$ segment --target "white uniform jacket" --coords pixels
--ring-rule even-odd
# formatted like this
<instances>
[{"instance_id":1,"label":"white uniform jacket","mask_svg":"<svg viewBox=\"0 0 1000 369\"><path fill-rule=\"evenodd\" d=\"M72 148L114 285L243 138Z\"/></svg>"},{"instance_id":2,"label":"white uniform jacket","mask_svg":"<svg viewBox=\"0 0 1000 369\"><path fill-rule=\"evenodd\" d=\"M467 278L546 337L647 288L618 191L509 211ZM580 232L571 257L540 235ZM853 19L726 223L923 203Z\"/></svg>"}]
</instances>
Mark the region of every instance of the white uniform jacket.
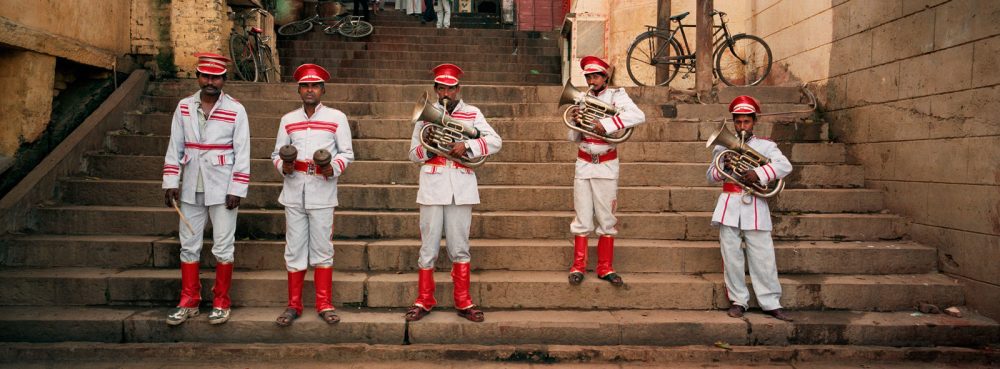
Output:
<instances>
[{"instance_id":1,"label":"white uniform jacket","mask_svg":"<svg viewBox=\"0 0 1000 369\"><path fill-rule=\"evenodd\" d=\"M342 175L354 158L350 128L346 115L341 111L319 104L311 117L307 116L303 107L286 114L281 118L274 149L270 158L280 174L283 163L278 153L281 147L290 144L296 147L298 154L297 161L311 162L315 151L325 149L331 152L334 175L327 180L323 175L297 171L284 176L283 188L278 201L285 206L309 209L320 209L338 206L337 189L338 177Z\"/></svg>"},{"instance_id":2,"label":"white uniform jacket","mask_svg":"<svg viewBox=\"0 0 1000 369\"><path fill-rule=\"evenodd\" d=\"M442 163L428 163L435 155L426 151L420 142L420 131L427 122L417 121L414 128L408 158L417 163L422 163L416 203L423 205L457 205L478 204L480 201L476 173L471 169L457 164L447 159ZM451 115L454 119L467 122L479 131L480 137L463 141L469 149L465 155L472 159L498 153L502 145L502 139L487 122L481 110L460 100ZM439 103L435 103L435 107L442 108ZM440 161L443 159L436 159L432 162Z\"/></svg>"},{"instance_id":3,"label":"white uniform jacket","mask_svg":"<svg viewBox=\"0 0 1000 369\"><path fill-rule=\"evenodd\" d=\"M200 92L181 99L174 113L171 125L171 133L163 169L163 189L176 188L182 183L180 198L182 202L195 204L198 173L202 173L205 206L224 204L226 195L234 195L242 198L246 197L250 180L250 148L249 125L247 114L243 106L229 95L222 93L211 112L206 112L207 118L204 137L200 132L198 114L195 109L200 98Z\"/></svg>"},{"instance_id":4,"label":"white uniform jacket","mask_svg":"<svg viewBox=\"0 0 1000 369\"><path fill-rule=\"evenodd\" d=\"M721 224L746 230L772 231L772 223L767 199L753 196L747 205L741 199L742 193L723 192L718 199L712 219L712 225L717 226ZM792 172L792 165L778 148L776 143L770 140L751 137L748 141L748 146L771 160L769 164L759 167L755 171L762 185L785 177ZM713 184L724 182L725 178L710 164L707 173L707 180ZM722 146L718 145L713 148L713 159L726 149Z\"/></svg>"},{"instance_id":5,"label":"white uniform jacket","mask_svg":"<svg viewBox=\"0 0 1000 369\"><path fill-rule=\"evenodd\" d=\"M632 127L645 122L645 115L631 99L624 88L612 88L608 87L595 96L603 102L608 103L619 109L619 115L600 119L599 123L604 127L607 133L612 133ZM617 179L619 174L619 160L615 159L595 164L595 163L578 158L576 161L575 178L580 179ZM615 145L594 137L588 136L573 130L569 130L568 139L579 144L579 149L591 155L602 155L614 149Z\"/></svg>"}]
</instances>

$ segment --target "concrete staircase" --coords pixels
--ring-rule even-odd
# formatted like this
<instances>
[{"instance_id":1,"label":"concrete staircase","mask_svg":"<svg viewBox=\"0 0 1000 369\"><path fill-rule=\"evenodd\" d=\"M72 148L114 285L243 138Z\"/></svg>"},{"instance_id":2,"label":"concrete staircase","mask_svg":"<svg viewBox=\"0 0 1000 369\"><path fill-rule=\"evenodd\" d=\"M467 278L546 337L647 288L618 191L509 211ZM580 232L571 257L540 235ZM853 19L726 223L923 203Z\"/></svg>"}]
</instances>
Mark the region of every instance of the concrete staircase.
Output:
<instances>
[{"instance_id":1,"label":"concrete staircase","mask_svg":"<svg viewBox=\"0 0 1000 369\"><path fill-rule=\"evenodd\" d=\"M343 321L332 327L307 313L290 328L279 329L272 322L285 304L286 284L283 261L284 213L277 201L280 179L268 162L280 115L299 106L294 84L229 83L224 90L239 99L250 111L253 183L240 211L233 292L234 316L225 326L211 327L202 316L176 328L164 324L165 313L177 300L180 288L176 213L161 205L160 173L172 109L178 99L197 90L192 80L154 82L120 131L107 132L106 149L83 157L80 173L61 180L59 201L38 206L36 226L0 244L0 340L38 342L83 341L121 343L262 343L427 344L425 350L455 349L451 344L502 345L635 345L653 350L665 346L728 344L751 346L816 345L915 346L980 346L1000 340L997 322L970 312L960 319L944 315L913 315L913 307L923 301L945 306L965 304L959 283L938 271L936 249L905 240L906 221L884 211L883 193L864 188L863 168L849 162L843 145L828 140L825 123L809 113L766 117L755 131L779 142L796 167L787 189L773 202L777 261L784 294L781 302L797 316L794 323L784 323L751 311L744 320L728 318L717 235L708 223L719 188L706 186L704 176L710 153L703 144L727 109L724 104L678 104L664 89L628 88L649 119L621 149L620 229L615 265L627 284L617 289L589 274L581 286L569 286L565 275L571 262L572 178L575 147L564 139L565 131L556 102L561 88L551 39L502 60L504 30L437 30L425 27L381 27L368 42L329 40L330 50L315 45L315 32L301 41L281 40L284 66L314 60L338 72L327 88L326 104L345 111L350 119L357 159L343 176L335 226L334 299ZM481 108L504 141L504 150L478 171L483 203L474 208L472 231L472 298L486 310L487 321L477 324L459 319L449 308L452 290L445 255L439 261L437 297L443 308L419 322L406 324L401 315L416 295L416 262L418 247L417 166L405 160L412 125L407 119L414 100L429 88L429 67L459 54L466 73L463 99ZM762 99L765 111L801 110L807 107L796 88L722 89L720 101L748 92ZM203 301L210 301L214 262L208 241L203 258ZM477 33L491 36L476 52L441 52ZM551 68L538 76L516 70L532 60ZM366 77L339 72L358 59L387 64L360 63L355 69ZM425 40L384 46L383 42L415 37ZM311 272L307 279L305 302L312 305ZM428 58L413 62L395 53ZM378 69L394 70L392 78L378 73Z\"/></svg>"}]
</instances>

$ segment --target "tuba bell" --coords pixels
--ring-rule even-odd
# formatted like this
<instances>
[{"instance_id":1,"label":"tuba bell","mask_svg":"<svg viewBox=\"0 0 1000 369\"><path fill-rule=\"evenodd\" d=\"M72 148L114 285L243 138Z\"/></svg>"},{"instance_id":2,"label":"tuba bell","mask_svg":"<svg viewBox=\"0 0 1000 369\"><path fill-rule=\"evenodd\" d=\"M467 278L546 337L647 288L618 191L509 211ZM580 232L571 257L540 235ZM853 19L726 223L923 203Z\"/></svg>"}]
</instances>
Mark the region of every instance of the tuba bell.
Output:
<instances>
[{"instance_id":1,"label":"tuba bell","mask_svg":"<svg viewBox=\"0 0 1000 369\"><path fill-rule=\"evenodd\" d=\"M710 136L706 143L706 148L712 148L715 144L728 148L713 159L712 165L722 176L740 186L746 193L765 198L773 197L784 189L784 180L780 179L772 185L761 185L757 183L745 183L742 178L744 174L770 162L768 158L745 144L745 140L742 136L737 136L727 129L726 130L725 119L719 129Z\"/></svg>"},{"instance_id":2,"label":"tuba bell","mask_svg":"<svg viewBox=\"0 0 1000 369\"><path fill-rule=\"evenodd\" d=\"M634 129L630 128L625 129L622 133L613 135L596 133L594 125L590 124L591 121L617 115L619 113L616 108L596 98L589 95L590 88L585 92L581 92L572 85L568 80L562 92L559 102L559 106L571 104L564 112L563 116L563 120L567 127L586 135L601 139L610 143L622 143L629 139ZM580 122L574 122L573 115L578 110L581 112L582 118Z\"/></svg>"},{"instance_id":3,"label":"tuba bell","mask_svg":"<svg viewBox=\"0 0 1000 369\"><path fill-rule=\"evenodd\" d=\"M451 144L479 137L479 131L473 127L451 117L443 109L435 107L431 102L430 94L425 93L423 97L414 105L411 122L423 121L428 123L421 130L419 136L421 145L428 151L464 165L471 168L479 167L487 161L486 156L475 159L471 159L465 156L453 157L449 154Z\"/></svg>"}]
</instances>

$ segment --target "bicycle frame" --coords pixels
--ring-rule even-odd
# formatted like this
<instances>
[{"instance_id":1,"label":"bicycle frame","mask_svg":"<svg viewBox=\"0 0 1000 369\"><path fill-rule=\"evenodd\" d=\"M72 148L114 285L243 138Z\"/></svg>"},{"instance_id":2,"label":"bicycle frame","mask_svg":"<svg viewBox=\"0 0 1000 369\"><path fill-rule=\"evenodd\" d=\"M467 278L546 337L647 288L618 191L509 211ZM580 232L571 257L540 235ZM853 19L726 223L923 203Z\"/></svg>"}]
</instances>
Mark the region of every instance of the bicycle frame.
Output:
<instances>
[{"instance_id":1,"label":"bicycle frame","mask_svg":"<svg viewBox=\"0 0 1000 369\"><path fill-rule=\"evenodd\" d=\"M647 26L648 30L662 34L669 40L675 39L677 34L680 33L681 42L678 42L681 48L682 55L672 56L663 56L669 46L670 42L666 42L662 45L658 46L652 58L652 64L664 63L687 68L692 71L695 67L695 52L691 51L688 40L684 31L685 28L696 28L696 25L682 25L680 20L675 20L678 24L678 28L671 28L666 31L654 26ZM729 47L732 47L732 36L729 31L724 17L725 13L719 12L713 15L718 15L720 20L720 26L713 26L713 56L724 40Z\"/></svg>"}]
</instances>

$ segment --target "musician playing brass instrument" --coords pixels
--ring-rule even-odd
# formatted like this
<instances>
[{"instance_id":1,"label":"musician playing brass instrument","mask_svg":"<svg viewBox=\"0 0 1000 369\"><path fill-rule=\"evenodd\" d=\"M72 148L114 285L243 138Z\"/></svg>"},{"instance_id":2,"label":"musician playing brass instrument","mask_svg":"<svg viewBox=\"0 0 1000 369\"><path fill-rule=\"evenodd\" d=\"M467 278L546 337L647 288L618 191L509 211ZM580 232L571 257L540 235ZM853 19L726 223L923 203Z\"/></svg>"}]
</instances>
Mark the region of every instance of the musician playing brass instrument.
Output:
<instances>
[{"instance_id":1,"label":"musician playing brass instrument","mask_svg":"<svg viewBox=\"0 0 1000 369\"><path fill-rule=\"evenodd\" d=\"M745 188L775 188L778 192L782 186L768 187L769 183L778 181L792 172L792 165L772 141L754 136L753 129L761 110L756 100L749 96L739 96L731 102L729 109L732 114L736 131L734 139L724 126L708 140L710 145L720 142L715 138L724 133L735 147L715 145L713 149L713 164L708 167L707 178L711 184L723 182L723 192L718 199L711 223L720 227L720 241L724 267L724 276L728 297L732 301L727 315L736 318L742 317L748 307L749 295L745 280L745 261L741 243L746 242L746 256L749 260L750 274L758 303L765 313L781 320L791 321L790 317L782 310L779 300L782 292L778 279L771 233L772 226L768 203L762 192L747 192ZM750 153L741 160L734 152ZM746 158L756 158L758 154L763 157L755 162ZM717 158L722 165L714 165ZM719 167L725 171L720 173Z\"/></svg>"},{"instance_id":2,"label":"musician playing brass instrument","mask_svg":"<svg viewBox=\"0 0 1000 369\"><path fill-rule=\"evenodd\" d=\"M580 129L572 128L567 132L569 140L577 143L578 149L574 178L574 205L576 216L569 229L574 236L574 259L568 278L570 284L575 285L582 283L587 264L588 242L589 233L597 231L598 239L596 272L598 277L616 286L622 286L624 281L613 269L614 237L617 233L617 219L614 214L616 208L619 171L619 163L616 143L593 135L581 133ZM599 136L627 138L631 131L617 137L616 132L628 130L645 121L645 115L630 98L624 89L607 87L611 74L609 64L594 56L587 56L582 59L580 64L587 82L590 87L587 94L613 109L616 114L597 119L592 118L583 122L584 115L577 108L573 118L579 128L592 127ZM594 223L595 215L597 220L596 228Z\"/></svg>"},{"instance_id":3,"label":"musician playing brass instrument","mask_svg":"<svg viewBox=\"0 0 1000 369\"><path fill-rule=\"evenodd\" d=\"M443 64L434 68L434 90L438 99L432 107L421 101L414 113L415 124L409 151L410 160L421 164L417 202L420 206L420 230L422 241L418 262L418 297L405 315L407 321L417 321L427 315L436 304L435 295L434 268L439 253L442 230L446 236L446 248L452 264L451 277L454 284L454 303L459 316L474 322L482 322L485 316L470 299L470 269L469 235L472 217L472 206L480 201L476 174L471 166L482 164L481 158L497 153L501 149L502 139L487 122L482 112L474 106L467 104L458 97L461 89L459 80L464 72L454 64ZM445 137L455 137L454 142L437 142Z\"/></svg>"}]
</instances>

